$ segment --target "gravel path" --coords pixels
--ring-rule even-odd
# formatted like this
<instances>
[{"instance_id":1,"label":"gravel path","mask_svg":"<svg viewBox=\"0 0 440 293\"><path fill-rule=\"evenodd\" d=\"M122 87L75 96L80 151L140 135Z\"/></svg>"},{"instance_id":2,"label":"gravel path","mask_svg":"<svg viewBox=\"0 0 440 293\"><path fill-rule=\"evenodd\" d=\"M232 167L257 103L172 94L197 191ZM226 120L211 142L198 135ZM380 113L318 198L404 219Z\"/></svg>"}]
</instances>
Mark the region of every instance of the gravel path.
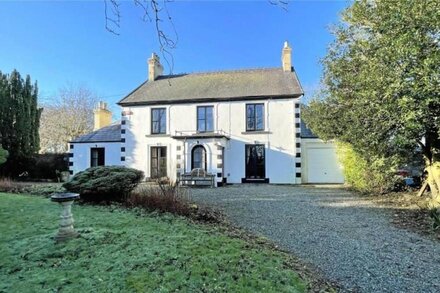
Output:
<instances>
[{"instance_id":1,"label":"gravel path","mask_svg":"<svg viewBox=\"0 0 440 293\"><path fill-rule=\"evenodd\" d=\"M255 233L265 236L306 262L320 269L329 279L337 282L343 287L342 291L377 292L440 292L440 244L411 232L396 228L390 224L391 210L379 207L347 191L335 188L322 188L268 185L235 185L226 187L211 189L192 189L192 196L195 201L219 208L223 211L233 223Z\"/></svg>"}]
</instances>

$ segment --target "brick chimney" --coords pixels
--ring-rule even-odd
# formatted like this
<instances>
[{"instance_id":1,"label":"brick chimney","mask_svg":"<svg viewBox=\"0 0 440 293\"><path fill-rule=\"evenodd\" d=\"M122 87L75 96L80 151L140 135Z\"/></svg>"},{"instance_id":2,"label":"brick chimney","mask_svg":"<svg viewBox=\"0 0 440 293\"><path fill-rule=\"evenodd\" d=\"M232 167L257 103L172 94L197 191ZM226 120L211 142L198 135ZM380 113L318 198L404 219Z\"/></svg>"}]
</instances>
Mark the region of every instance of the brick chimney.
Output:
<instances>
[{"instance_id":1,"label":"brick chimney","mask_svg":"<svg viewBox=\"0 0 440 293\"><path fill-rule=\"evenodd\" d=\"M148 61L148 79L149 81L153 81L157 79L157 77L163 74L163 67L160 62L160 58L154 53L152 53L152 55L150 59Z\"/></svg>"},{"instance_id":2,"label":"brick chimney","mask_svg":"<svg viewBox=\"0 0 440 293\"><path fill-rule=\"evenodd\" d=\"M286 72L291 72L292 70L292 62L291 58L292 50L287 41L285 41L284 44L284 46L282 50L282 54L281 58L283 71Z\"/></svg>"},{"instance_id":3,"label":"brick chimney","mask_svg":"<svg viewBox=\"0 0 440 293\"><path fill-rule=\"evenodd\" d=\"M100 101L94 111L94 130L97 130L106 126L110 125L112 121L112 115L111 111L109 111L107 107L107 103Z\"/></svg>"}]
</instances>

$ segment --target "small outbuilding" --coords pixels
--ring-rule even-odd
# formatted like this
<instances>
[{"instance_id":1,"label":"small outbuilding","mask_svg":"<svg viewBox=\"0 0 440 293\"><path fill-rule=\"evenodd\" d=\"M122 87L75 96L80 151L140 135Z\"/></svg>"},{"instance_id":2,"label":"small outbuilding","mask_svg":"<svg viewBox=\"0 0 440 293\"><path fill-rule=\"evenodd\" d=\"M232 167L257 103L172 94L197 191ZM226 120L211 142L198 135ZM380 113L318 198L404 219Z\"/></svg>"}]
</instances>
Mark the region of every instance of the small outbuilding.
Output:
<instances>
[{"instance_id":1,"label":"small outbuilding","mask_svg":"<svg viewBox=\"0 0 440 293\"><path fill-rule=\"evenodd\" d=\"M69 172L72 175L91 167L109 165L121 165L121 125L120 121L112 123L111 117L112 117L111 113L107 108L107 104L101 101L95 111L94 123L95 121L94 131L78 137L69 142L70 151L69 156Z\"/></svg>"},{"instance_id":2,"label":"small outbuilding","mask_svg":"<svg viewBox=\"0 0 440 293\"><path fill-rule=\"evenodd\" d=\"M330 184L337 184L344 183L344 177L342 167L337 156L335 143L330 141L326 142L321 139L310 130L303 121L301 124L301 139L302 171L302 183L314 183L321 184L325 183Z\"/></svg>"}]
</instances>

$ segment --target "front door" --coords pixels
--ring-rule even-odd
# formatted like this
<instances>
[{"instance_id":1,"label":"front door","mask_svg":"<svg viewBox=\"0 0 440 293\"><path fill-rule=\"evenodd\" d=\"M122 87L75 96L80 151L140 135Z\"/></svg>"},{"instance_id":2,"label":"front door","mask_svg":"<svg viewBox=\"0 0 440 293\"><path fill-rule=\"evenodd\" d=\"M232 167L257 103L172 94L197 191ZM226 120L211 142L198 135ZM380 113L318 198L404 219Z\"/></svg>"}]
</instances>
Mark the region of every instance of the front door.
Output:
<instances>
[{"instance_id":1,"label":"front door","mask_svg":"<svg viewBox=\"0 0 440 293\"><path fill-rule=\"evenodd\" d=\"M104 166L105 164L105 148L91 148L91 153L90 165L91 167Z\"/></svg>"},{"instance_id":2,"label":"front door","mask_svg":"<svg viewBox=\"0 0 440 293\"><path fill-rule=\"evenodd\" d=\"M246 150L245 148L246 154L245 161L246 167L246 179L265 179L265 145L256 144L254 145L246 145Z\"/></svg>"},{"instance_id":3,"label":"front door","mask_svg":"<svg viewBox=\"0 0 440 293\"><path fill-rule=\"evenodd\" d=\"M166 177L167 175L167 162L166 147L151 147L151 178L157 178Z\"/></svg>"}]
</instances>

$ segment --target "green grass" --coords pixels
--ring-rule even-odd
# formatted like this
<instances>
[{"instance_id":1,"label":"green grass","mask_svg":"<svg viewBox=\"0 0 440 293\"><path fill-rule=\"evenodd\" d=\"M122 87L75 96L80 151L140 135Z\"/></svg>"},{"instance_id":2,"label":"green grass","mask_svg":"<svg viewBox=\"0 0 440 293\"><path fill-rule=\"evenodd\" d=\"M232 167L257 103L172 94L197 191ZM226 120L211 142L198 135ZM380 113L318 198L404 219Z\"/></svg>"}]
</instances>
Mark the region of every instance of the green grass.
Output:
<instances>
[{"instance_id":1,"label":"green grass","mask_svg":"<svg viewBox=\"0 0 440 293\"><path fill-rule=\"evenodd\" d=\"M293 271L285 265L286 257L283 253L272 250L262 246L224 235L215 227L191 223L185 219L167 215L156 215L108 207L74 205L73 210L75 226L82 236L63 244L55 244L52 238L56 233L60 209L58 205L43 197L16 195L0 193L0 292L165 292L175 291L186 292L304 292L307 284Z\"/></svg>"}]
</instances>

